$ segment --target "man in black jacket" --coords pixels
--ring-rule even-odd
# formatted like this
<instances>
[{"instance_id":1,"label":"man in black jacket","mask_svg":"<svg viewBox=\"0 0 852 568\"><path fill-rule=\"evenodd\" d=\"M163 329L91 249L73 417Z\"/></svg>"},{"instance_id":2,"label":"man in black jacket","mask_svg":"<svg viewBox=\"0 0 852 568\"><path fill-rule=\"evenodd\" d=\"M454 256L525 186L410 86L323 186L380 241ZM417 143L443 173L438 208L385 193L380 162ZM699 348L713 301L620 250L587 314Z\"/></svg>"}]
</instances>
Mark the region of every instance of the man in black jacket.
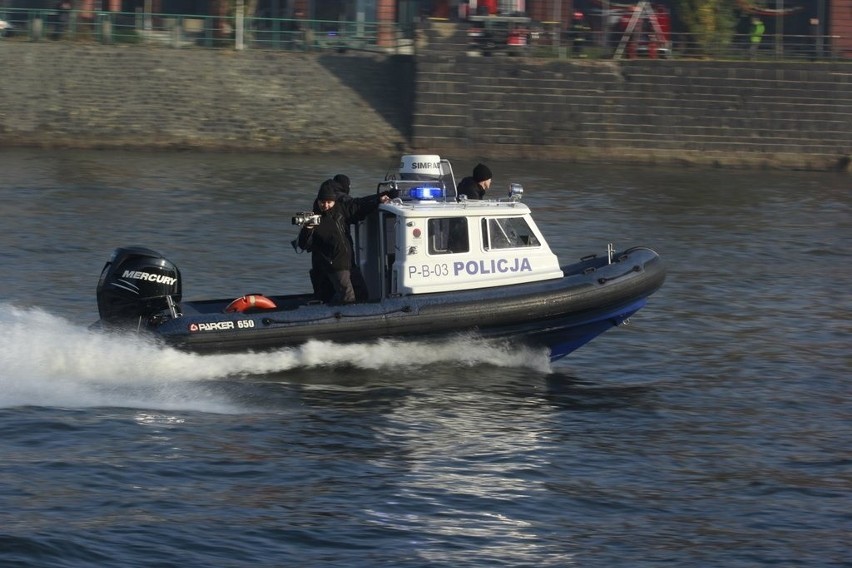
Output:
<instances>
[{"instance_id":1,"label":"man in black jacket","mask_svg":"<svg viewBox=\"0 0 852 568\"><path fill-rule=\"evenodd\" d=\"M460 199L463 194L470 200L482 200L485 196L485 192L491 187L492 172L488 167L480 162L473 170L473 175L462 179L457 186L457 194Z\"/></svg>"},{"instance_id":2,"label":"man in black jacket","mask_svg":"<svg viewBox=\"0 0 852 568\"><path fill-rule=\"evenodd\" d=\"M380 203L387 203L390 199L387 192L380 194L359 198L340 199L343 190L338 183L329 178L321 184L315 204L315 211L322 216L319 223L304 226L299 234L298 241L299 247L312 253L312 264L311 277L314 288L321 300L336 304L354 303L356 299L350 275L354 256L350 239L347 236L349 223L364 217L377 209ZM322 290L329 281L334 291L330 298Z\"/></svg>"},{"instance_id":3,"label":"man in black jacket","mask_svg":"<svg viewBox=\"0 0 852 568\"><path fill-rule=\"evenodd\" d=\"M349 219L350 227L347 227L346 236L349 242L352 258L350 272L350 278L353 288L355 294L356 302L363 302L368 299L369 293L365 279L359 267L356 262L354 242L351 227L364 219L360 216L357 218ZM344 174L338 174L332 179L340 185L342 192L339 196L339 200L344 201L350 200L351 182L349 177ZM329 294L330 284L326 278L325 291L318 292L315 286L315 294L319 297L330 299L333 294L332 290ZM311 280L317 280L315 276Z\"/></svg>"}]
</instances>

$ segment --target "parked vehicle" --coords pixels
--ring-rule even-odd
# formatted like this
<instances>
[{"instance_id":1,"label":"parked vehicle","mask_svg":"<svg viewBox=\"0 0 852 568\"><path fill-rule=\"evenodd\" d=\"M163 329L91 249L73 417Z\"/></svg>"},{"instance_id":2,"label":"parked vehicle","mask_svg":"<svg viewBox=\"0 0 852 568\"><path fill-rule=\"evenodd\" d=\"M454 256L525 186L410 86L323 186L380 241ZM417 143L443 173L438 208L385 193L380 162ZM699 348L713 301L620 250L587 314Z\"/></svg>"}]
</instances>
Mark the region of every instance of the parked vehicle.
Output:
<instances>
[{"instance_id":1,"label":"parked vehicle","mask_svg":"<svg viewBox=\"0 0 852 568\"><path fill-rule=\"evenodd\" d=\"M521 55L529 49L534 35L531 18L524 16L480 16L469 16L470 26L467 33L470 50L479 52L483 55L492 55L496 53L504 53L510 55Z\"/></svg>"}]
</instances>

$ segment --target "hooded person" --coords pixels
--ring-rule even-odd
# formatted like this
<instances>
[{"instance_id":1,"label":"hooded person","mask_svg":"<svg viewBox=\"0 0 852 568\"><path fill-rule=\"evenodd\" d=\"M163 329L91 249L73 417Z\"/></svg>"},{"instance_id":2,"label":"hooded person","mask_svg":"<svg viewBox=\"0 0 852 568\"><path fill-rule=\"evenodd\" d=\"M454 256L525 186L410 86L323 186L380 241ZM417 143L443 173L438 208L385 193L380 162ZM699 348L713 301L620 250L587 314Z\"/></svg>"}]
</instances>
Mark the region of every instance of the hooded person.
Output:
<instances>
[{"instance_id":1,"label":"hooded person","mask_svg":"<svg viewBox=\"0 0 852 568\"><path fill-rule=\"evenodd\" d=\"M340 185L342 192L349 196L350 192L351 186L350 178L343 174L338 174L334 176L333 180Z\"/></svg>"},{"instance_id":2,"label":"hooded person","mask_svg":"<svg viewBox=\"0 0 852 568\"><path fill-rule=\"evenodd\" d=\"M491 187L492 174L491 170L484 164L478 163L474 168L471 176L466 177L461 180L457 187L457 195L460 201L463 194L468 200L479 200L484 199L486 190Z\"/></svg>"},{"instance_id":3,"label":"hooded person","mask_svg":"<svg viewBox=\"0 0 852 568\"><path fill-rule=\"evenodd\" d=\"M368 299L369 293L365 279L355 258L355 248L351 228L347 227L346 233L352 253L352 260L351 264L350 277L357 302L362 302ZM351 186L351 182L349 177L344 174L337 174L332 179L341 187L342 193L338 197L342 202L353 198L350 196ZM363 218L359 217L350 219L350 225L357 225Z\"/></svg>"},{"instance_id":4,"label":"hooded person","mask_svg":"<svg viewBox=\"0 0 852 568\"><path fill-rule=\"evenodd\" d=\"M346 196L341 185L330 178L322 183L317 194L314 211L321 217L319 223L303 226L299 234L298 246L312 254L311 281L316 295L321 301L337 304L354 303L357 299L353 288L351 273L354 261L354 253L351 240L348 236L348 225L367 216L378 208L379 204L389 201L388 192L359 198L353 198Z\"/></svg>"}]
</instances>

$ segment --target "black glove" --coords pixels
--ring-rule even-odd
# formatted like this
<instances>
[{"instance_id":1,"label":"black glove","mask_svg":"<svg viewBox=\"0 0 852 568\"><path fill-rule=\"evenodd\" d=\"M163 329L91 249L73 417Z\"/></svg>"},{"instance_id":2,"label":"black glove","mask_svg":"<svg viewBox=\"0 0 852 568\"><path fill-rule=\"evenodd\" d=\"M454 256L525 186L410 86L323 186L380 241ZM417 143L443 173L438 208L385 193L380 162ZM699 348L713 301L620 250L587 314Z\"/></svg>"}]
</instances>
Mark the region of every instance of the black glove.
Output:
<instances>
[{"instance_id":1,"label":"black glove","mask_svg":"<svg viewBox=\"0 0 852 568\"><path fill-rule=\"evenodd\" d=\"M388 190L382 193L385 195L389 197L389 199L394 199L398 198L400 194L400 190L393 188L395 189Z\"/></svg>"}]
</instances>

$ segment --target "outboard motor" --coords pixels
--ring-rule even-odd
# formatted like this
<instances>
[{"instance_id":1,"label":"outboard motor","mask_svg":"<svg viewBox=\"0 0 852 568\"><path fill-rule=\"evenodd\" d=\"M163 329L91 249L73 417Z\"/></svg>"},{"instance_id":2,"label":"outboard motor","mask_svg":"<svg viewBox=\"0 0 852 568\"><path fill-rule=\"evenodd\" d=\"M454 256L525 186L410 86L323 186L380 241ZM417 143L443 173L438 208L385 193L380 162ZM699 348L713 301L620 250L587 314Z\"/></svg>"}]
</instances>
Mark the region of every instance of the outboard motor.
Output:
<instances>
[{"instance_id":1,"label":"outboard motor","mask_svg":"<svg viewBox=\"0 0 852 568\"><path fill-rule=\"evenodd\" d=\"M137 325L142 318L150 320L155 316L169 310L171 317L177 317L176 303L181 301L181 280L179 268L156 251L142 247L116 248L102 270L97 289L97 302L101 322L106 324Z\"/></svg>"}]
</instances>

